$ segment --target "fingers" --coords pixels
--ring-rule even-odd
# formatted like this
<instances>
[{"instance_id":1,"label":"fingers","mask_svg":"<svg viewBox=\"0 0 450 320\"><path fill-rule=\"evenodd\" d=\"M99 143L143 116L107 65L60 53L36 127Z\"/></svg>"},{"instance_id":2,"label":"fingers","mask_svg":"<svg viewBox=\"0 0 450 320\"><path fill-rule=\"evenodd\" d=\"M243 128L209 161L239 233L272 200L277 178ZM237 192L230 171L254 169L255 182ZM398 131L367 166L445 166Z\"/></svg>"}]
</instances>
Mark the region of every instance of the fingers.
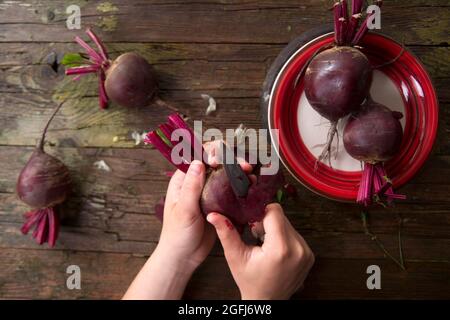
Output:
<instances>
[{"instance_id":1,"label":"fingers","mask_svg":"<svg viewBox=\"0 0 450 320\"><path fill-rule=\"evenodd\" d=\"M185 173L180 170L177 170L172 177L169 183L169 184L166 196L165 207L168 208L172 209L173 207L178 201L183 183L185 178Z\"/></svg>"},{"instance_id":2,"label":"fingers","mask_svg":"<svg viewBox=\"0 0 450 320\"><path fill-rule=\"evenodd\" d=\"M201 161L194 160L189 167L184 179L180 192L180 199L178 203L181 211L188 215L197 215L199 212L199 200L201 195L205 180L205 167Z\"/></svg>"},{"instance_id":3,"label":"fingers","mask_svg":"<svg viewBox=\"0 0 450 320\"><path fill-rule=\"evenodd\" d=\"M263 220L263 226L265 231L264 242L263 247L280 247L286 246L287 242L286 229L286 220L284 215L283 210L279 204L276 203L266 206L266 212L265 216Z\"/></svg>"},{"instance_id":4,"label":"fingers","mask_svg":"<svg viewBox=\"0 0 450 320\"><path fill-rule=\"evenodd\" d=\"M264 242L265 232L264 227L262 222L256 222L250 224L250 229L252 234L255 238L261 240L259 241Z\"/></svg>"},{"instance_id":5,"label":"fingers","mask_svg":"<svg viewBox=\"0 0 450 320\"><path fill-rule=\"evenodd\" d=\"M222 245L226 259L230 262L234 261L238 261L244 258L247 247L240 237L240 235L234 226L227 218L222 215L218 213L210 213L207 217L207 221L212 224L215 228L219 239Z\"/></svg>"}]
</instances>

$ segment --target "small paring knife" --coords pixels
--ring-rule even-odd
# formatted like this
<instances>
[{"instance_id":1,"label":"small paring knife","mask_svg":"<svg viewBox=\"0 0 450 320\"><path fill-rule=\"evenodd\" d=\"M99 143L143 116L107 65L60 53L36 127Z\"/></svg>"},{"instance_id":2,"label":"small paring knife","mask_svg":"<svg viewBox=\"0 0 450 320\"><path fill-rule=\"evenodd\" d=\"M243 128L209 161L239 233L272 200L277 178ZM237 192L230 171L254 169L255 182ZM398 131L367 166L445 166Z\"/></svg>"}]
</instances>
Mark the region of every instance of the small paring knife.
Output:
<instances>
[{"instance_id":1,"label":"small paring knife","mask_svg":"<svg viewBox=\"0 0 450 320\"><path fill-rule=\"evenodd\" d=\"M225 142L222 143L223 164L227 175L230 181L230 184L236 196L242 198L246 197L251 184L250 180L237 161L235 157L233 157L233 163L226 163L228 153L232 153L231 149L227 146Z\"/></svg>"}]
</instances>

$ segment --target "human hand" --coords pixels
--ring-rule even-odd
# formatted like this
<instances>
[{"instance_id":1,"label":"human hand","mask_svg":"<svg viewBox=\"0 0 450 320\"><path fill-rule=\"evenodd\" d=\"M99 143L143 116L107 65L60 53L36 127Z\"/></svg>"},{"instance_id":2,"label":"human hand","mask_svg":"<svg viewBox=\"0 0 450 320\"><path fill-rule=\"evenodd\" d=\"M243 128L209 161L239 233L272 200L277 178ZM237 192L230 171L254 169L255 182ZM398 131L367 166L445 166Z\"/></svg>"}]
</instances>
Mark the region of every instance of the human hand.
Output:
<instances>
[{"instance_id":1,"label":"human hand","mask_svg":"<svg viewBox=\"0 0 450 320\"><path fill-rule=\"evenodd\" d=\"M205 166L199 161L193 161L186 174L179 170L176 171L170 181L165 200L163 226L157 250L162 251L172 259L185 267L187 271L192 272L202 263L212 249L216 238L216 234L213 227L206 222L200 210L199 201L205 180Z\"/></svg>"},{"instance_id":2,"label":"human hand","mask_svg":"<svg viewBox=\"0 0 450 320\"><path fill-rule=\"evenodd\" d=\"M250 246L245 244L237 231L228 219L218 213L208 213L207 220L215 227L224 250L225 257L241 294L242 299L287 299L301 287L314 262L314 255L305 241L295 230L285 216L280 204L271 204L266 207L266 215L262 222L255 225L251 230L260 233L265 232L263 246Z\"/></svg>"},{"instance_id":3,"label":"human hand","mask_svg":"<svg viewBox=\"0 0 450 320\"><path fill-rule=\"evenodd\" d=\"M178 170L174 174L170 181L166 197L164 208L163 226L159 243L151 256L139 273L124 296L124 299L178 299L182 297L186 285L194 271L209 253L216 239L216 234L213 227L206 222L200 211L199 202L205 179L205 166L199 161L193 161L186 174Z\"/></svg>"}]
</instances>

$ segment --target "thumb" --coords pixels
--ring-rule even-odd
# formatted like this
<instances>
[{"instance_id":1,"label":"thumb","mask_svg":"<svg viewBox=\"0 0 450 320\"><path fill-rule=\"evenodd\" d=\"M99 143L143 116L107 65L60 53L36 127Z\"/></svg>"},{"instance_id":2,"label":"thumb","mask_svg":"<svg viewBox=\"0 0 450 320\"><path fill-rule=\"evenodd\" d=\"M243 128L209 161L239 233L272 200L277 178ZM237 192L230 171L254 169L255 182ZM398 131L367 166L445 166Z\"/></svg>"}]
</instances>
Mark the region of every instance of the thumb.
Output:
<instances>
[{"instance_id":1,"label":"thumb","mask_svg":"<svg viewBox=\"0 0 450 320\"><path fill-rule=\"evenodd\" d=\"M201 195L205 180L205 166L200 161L194 160L190 165L184 179L183 184L180 191L181 195L180 195L178 204L185 217L193 218L199 214L199 200Z\"/></svg>"},{"instance_id":2,"label":"thumb","mask_svg":"<svg viewBox=\"0 0 450 320\"><path fill-rule=\"evenodd\" d=\"M238 261L244 259L247 246L242 240L239 233L229 219L218 213L213 212L207 215L207 221L212 224L215 228L219 239L223 247L225 256L228 262Z\"/></svg>"}]
</instances>

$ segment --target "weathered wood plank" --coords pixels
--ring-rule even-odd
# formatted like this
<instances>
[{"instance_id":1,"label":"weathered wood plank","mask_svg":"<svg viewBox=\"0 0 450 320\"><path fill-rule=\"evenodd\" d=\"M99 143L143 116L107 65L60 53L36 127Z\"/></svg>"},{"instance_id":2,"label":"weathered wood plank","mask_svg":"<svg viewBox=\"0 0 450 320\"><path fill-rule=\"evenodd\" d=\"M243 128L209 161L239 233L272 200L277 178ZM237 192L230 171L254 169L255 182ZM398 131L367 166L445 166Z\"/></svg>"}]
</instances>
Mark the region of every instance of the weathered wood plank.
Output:
<instances>
[{"instance_id":1,"label":"weathered wood plank","mask_svg":"<svg viewBox=\"0 0 450 320\"><path fill-rule=\"evenodd\" d=\"M43 250L2 249L0 253L0 267L3 271L0 281L0 297L5 298L26 298L81 299L120 298L141 266L145 263L145 258L128 254L77 252L69 251ZM319 257L305 285L305 289L293 297L302 299L321 298L376 298L380 299L395 298L449 298L448 264L435 262L409 262L407 271L403 272L387 261L374 259L357 260L323 259ZM222 299L239 298L239 293L223 257L209 257L196 273L188 286L185 297L189 299L204 299L212 297ZM368 290L366 286L366 268L373 264L380 265L382 272L382 290ZM74 264L80 267L82 275L81 290L68 290L66 286L66 267Z\"/></svg>"},{"instance_id":2,"label":"weathered wood plank","mask_svg":"<svg viewBox=\"0 0 450 320\"><path fill-rule=\"evenodd\" d=\"M164 42L253 43L286 43L296 35L318 25L332 22L332 16L328 10L331 4L329 0L314 0L304 1L300 4L296 1L232 1L173 2L167 3L156 1L124 1L114 0L103 4L99 1L76 1L81 7L83 27L93 25L105 31L101 35L108 41ZM0 41L43 41L48 42L69 41L76 32L67 29L65 25L66 16L65 8L74 2L60 1L34 1L7 3L0 6ZM397 1L384 3L382 26L384 32L398 38L404 37L406 43L433 44L448 43L449 22L447 18L450 10L448 1L426 3L422 1Z\"/></svg>"},{"instance_id":3,"label":"weathered wood plank","mask_svg":"<svg viewBox=\"0 0 450 320\"><path fill-rule=\"evenodd\" d=\"M75 181L75 195L61 208L66 217L59 248L71 250L95 250L109 252L124 252L145 254L159 239L160 224L153 215L153 205L164 195L168 180L164 173L172 168L152 149L129 149L61 148L55 149L47 148L70 167ZM448 157L432 158L422 173L403 190L410 198L391 210L373 209L371 217L374 232L380 233L388 246L396 249L397 213L405 219L403 228L405 251L409 259L430 260L449 260L450 221L447 214L449 205L449 188L444 179L438 184L431 184L431 180L439 183L439 177L447 177ZM299 186L299 197L297 201L288 203L286 211L293 224L313 246L318 254L328 258L378 258L383 256L362 232L359 207L351 204L336 203L319 197ZM0 240L0 247L37 248L31 239L19 235L22 214L27 208L14 197L14 186L18 173L26 161L32 149L19 147L0 147L0 162L5 164L0 168L0 200L0 220L2 224ZM113 169L109 173L95 169L92 163L102 158Z\"/></svg>"},{"instance_id":4,"label":"weathered wood plank","mask_svg":"<svg viewBox=\"0 0 450 320\"><path fill-rule=\"evenodd\" d=\"M75 83L63 75L63 68L59 68L57 74L46 62L46 58L52 51L60 56L67 51L76 50L74 45L56 44L14 44L5 44L5 51L0 56L0 84L2 112L0 135L0 144L33 145L39 134L40 129L54 106L50 98L72 97L54 121L49 137L59 141L53 141L61 146L122 147L133 147L133 141L123 141L118 144L112 144L112 138L117 135L128 137L133 130L143 131L153 127L163 120L168 111L155 106L139 110L133 109L124 109L114 105L108 111L100 111L97 105L97 81L91 76ZM222 129L237 127L241 122L250 127L260 127L259 106L259 97L261 88L268 66L281 49L279 45L236 45L148 44L115 44L110 45L116 54L131 50L140 52L155 65L155 71L161 80L160 85L163 97L194 119L206 119L209 125ZM434 80L441 103L441 122L439 140L436 151L441 154L448 154L450 150L448 135L450 114L447 107L450 100L450 90L447 84L450 71L449 48L415 46L411 49L424 63ZM205 117L206 102L200 98L200 93L208 93L215 97L218 103L218 110L214 117Z\"/></svg>"}]
</instances>

